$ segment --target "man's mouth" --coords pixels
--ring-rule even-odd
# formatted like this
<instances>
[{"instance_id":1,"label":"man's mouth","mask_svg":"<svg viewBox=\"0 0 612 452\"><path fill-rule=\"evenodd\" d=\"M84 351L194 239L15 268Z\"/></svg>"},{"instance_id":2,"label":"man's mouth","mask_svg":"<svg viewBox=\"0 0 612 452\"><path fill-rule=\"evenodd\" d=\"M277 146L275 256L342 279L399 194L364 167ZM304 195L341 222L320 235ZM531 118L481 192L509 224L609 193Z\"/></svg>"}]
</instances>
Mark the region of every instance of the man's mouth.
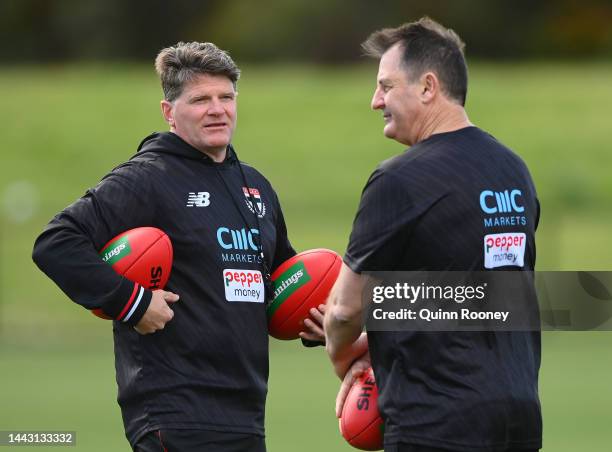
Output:
<instances>
[{"instance_id":1,"label":"man's mouth","mask_svg":"<svg viewBox=\"0 0 612 452\"><path fill-rule=\"evenodd\" d=\"M383 114L383 119L385 122L389 122L391 119L391 114L387 113Z\"/></svg>"},{"instance_id":2,"label":"man's mouth","mask_svg":"<svg viewBox=\"0 0 612 452\"><path fill-rule=\"evenodd\" d=\"M227 124L223 122L217 122L213 123L207 124L204 126L204 128L209 129L219 128L223 128L227 126Z\"/></svg>"}]
</instances>

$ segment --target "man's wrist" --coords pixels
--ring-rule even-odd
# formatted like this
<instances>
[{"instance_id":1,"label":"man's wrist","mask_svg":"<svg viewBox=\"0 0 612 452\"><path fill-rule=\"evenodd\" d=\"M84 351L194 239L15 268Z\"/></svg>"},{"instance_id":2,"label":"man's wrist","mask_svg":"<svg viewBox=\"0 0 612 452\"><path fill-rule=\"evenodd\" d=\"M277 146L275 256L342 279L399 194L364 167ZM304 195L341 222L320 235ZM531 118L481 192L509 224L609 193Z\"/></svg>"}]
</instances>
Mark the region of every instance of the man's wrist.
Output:
<instances>
[{"instance_id":1,"label":"man's wrist","mask_svg":"<svg viewBox=\"0 0 612 452\"><path fill-rule=\"evenodd\" d=\"M139 284L123 279L121 285L118 289L116 294L102 306L102 311L107 315L115 320L125 323L131 326L136 325L144 315L150 304L153 293Z\"/></svg>"}]
</instances>

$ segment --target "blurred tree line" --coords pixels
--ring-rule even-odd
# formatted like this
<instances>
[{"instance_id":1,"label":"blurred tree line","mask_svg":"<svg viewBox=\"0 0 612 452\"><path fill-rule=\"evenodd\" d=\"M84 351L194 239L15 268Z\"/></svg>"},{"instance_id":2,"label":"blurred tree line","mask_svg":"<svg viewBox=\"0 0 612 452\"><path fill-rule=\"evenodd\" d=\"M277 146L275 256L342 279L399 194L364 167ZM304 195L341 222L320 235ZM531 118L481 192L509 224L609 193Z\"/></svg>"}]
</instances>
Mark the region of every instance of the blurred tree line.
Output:
<instances>
[{"instance_id":1,"label":"blurred tree line","mask_svg":"<svg viewBox=\"0 0 612 452\"><path fill-rule=\"evenodd\" d=\"M326 63L350 61L360 58L359 44L374 30L399 24L427 15L456 30L466 42L469 56L487 58L604 58L612 55L612 1L606 0L351 0L0 0L0 53L3 65L10 62L43 62L87 59L104 60L130 59L151 61L159 49L181 40L211 41L231 51L232 55L242 61L300 60Z\"/></svg>"}]
</instances>

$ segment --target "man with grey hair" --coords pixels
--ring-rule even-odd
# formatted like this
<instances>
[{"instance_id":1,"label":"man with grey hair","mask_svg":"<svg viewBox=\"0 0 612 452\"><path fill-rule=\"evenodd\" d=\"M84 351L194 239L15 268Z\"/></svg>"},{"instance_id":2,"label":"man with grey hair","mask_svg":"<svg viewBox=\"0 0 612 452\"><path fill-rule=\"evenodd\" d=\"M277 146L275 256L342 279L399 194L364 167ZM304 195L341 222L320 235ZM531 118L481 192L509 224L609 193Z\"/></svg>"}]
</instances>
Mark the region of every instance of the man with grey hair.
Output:
<instances>
[{"instance_id":1,"label":"man with grey hair","mask_svg":"<svg viewBox=\"0 0 612 452\"><path fill-rule=\"evenodd\" d=\"M354 379L372 364L379 391L379 408L384 421L384 450L394 452L468 452L535 451L541 447L542 427L538 388L538 373L540 362L540 331L398 331L372 331L362 334L362 322L372 298L364 290L370 272L533 271L535 264L535 232L539 218L539 202L527 167L518 156L487 133L471 124L464 108L467 90L467 69L463 53L464 45L456 33L427 18L395 28L377 31L363 44L367 54L380 60L376 87L370 107L383 113L384 135L410 147L406 152L382 163L372 174L363 192L339 278L330 296L324 322L328 351L336 372L343 381L337 400L338 416ZM415 311L431 305L416 304ZM502 235L506 244L500 245Z\"/></svg>"},{"instance_id":2,"label":"man with grey hair","mask_svg":"<svg viewBox=\"0 0 612 452\"><path fill-rule=\"evenodd\" d=\"M236 86L240 71L227 53L210 43L182 42L160 51L155 63L165 94L160 106L171 131L151 134L142 141L135 156L106 175L98 185L55 217L36 241L33 256L36 263L75 302L89 309L100 308L113 322L118 395L128 440L135 451L191 451L200 450L229 451L265 451L264 417L268 372L268 343L266 301L270 293L270 272L295 253L289 242L280 202L270 183L254 168L239 161L231 142L237 119ZM172 272L165 290L148 290L116 274L98 255L98 249L117 234L140 226L154 226L164 231L172 241L174 252ZM321 339L319 325L309 322L315 329L303 332L306 339Z\"/></svg>"}]
</instances>

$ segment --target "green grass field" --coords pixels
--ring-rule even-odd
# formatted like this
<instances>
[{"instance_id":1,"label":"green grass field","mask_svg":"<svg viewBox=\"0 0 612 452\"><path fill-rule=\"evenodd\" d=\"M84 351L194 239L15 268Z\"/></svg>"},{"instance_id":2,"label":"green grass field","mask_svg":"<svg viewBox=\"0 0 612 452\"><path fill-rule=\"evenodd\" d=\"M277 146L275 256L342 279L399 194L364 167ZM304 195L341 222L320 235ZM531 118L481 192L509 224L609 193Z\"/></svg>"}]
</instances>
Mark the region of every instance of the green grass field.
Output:
<instances>
[{"instance_id":1,"label":"green grass field","mask_svg":"<svg viewBox=\"0 0 612 452\"><path fill-rule=\"evenodd\" d=\"M116 397L110 327L72 304L30 261L32 241L51 217L97 182L109 169L131 156L143 135L165 128L159 113L160 88L151 67L110 65L100 66L0 68L3 176L0 185L0 430L77 430L77 449L87 451L130 450L124 438ZM612 269L612 159L608 108L612 103L612 65L549 64L513 65L473 64L468 109L472 121L514 149L527 161L538 188L543 210L537 237L539 270ZM401 146L382 137L382 115L369 109L376 69L372 66L321 69L304 65L267 68L245 67L239 87L239 118L235 144L242 159L258 167L275 185L283 205L292 241L297 250L326 246L344 252L362 186L377 163L403 150ZM612 333L545 332L540 386L544 413L546 452L608 451L612 437L609 426L612 411ZM271 381L266 418L269 451L351 451L339 435L333 411L337 383L322 349L304 349L296 343L271 340Z\"/></svg>"}]
</instances>

